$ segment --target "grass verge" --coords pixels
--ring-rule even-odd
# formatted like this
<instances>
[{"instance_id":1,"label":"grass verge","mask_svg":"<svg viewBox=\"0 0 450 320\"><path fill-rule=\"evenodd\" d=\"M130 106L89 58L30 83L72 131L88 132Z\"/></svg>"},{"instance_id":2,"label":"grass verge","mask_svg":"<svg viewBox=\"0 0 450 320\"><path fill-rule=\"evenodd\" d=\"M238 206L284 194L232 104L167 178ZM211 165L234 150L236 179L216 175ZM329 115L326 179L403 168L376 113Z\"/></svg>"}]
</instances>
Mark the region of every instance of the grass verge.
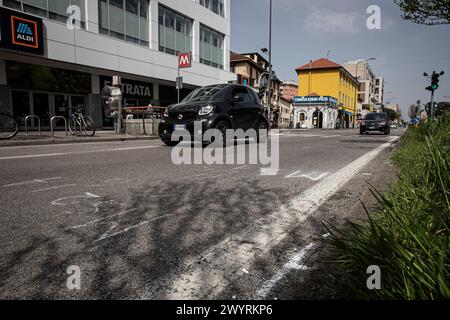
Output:
<instances>
[{"instance_id":1,"label":"grass verge","mask_svg":"<svg viewBox=\"0 0 450 320\"><path fill-rule=\"evenodd\" d=\"M335 253L337 258L333 261L345 275L345 283L356 299L450 299L450 234L449 230L450 222L450 115L437 121L428 123L419 128L410 128L402 138L399 149L393 154L393 159L399 170L399 178L383 195L371 187L372 192L380 203L382 210L378 212L367 213L369 220L363 224L349 221L345 228L338 228L323 222L331 236L325 241ZM369 290L366 284L369 276L367 272L368 266L379 266L381 273L381 290Z\"/></svg>"}]
</instances>

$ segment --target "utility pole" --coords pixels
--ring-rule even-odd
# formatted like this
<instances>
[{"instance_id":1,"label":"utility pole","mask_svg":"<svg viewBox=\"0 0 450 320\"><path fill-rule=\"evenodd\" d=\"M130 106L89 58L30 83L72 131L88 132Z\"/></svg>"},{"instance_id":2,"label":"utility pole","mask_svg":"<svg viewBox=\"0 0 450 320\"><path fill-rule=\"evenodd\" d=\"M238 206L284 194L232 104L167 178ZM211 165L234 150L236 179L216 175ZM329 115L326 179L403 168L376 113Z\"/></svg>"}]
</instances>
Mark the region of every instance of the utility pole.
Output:
<instances>
[{"instance_id":1,"label":"utility pole","mask_svg":"<svg viewBox=\"0 0 450 320\"><path fill-rule=\"evenodd\" d=\"M269 88L268 97L268 112L269 128L270 130L272 126L271 117L271 113L272 93L272 42L272 0L270 0L269 21L269 71L268 90Z\"/></svg>"}]
</instances>

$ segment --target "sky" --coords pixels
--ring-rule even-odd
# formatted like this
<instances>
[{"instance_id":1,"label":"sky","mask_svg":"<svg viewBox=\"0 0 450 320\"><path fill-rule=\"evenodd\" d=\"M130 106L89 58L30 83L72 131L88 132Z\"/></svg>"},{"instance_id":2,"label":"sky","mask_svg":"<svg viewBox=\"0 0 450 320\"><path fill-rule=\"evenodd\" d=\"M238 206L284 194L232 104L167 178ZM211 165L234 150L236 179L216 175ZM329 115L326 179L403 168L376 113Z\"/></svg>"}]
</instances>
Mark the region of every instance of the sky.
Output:
<instances>
[{"instance_id":1,"label":"sky","mask_svg":"<svg viewBox=\"0 0 450 320\"><path fill-rule=\"evenodd\" d=\"M295 69L311 60L326 57L329 50L329 59L341 64L346 61L376 57L375 61L370 62L371 67L377 76L384 76L386 83L385 94L385 102L398 103L402 110L403 118L407 120L407 109L418 100L430 102L430 92L424 90L430 83L423 75L424 71L430 74L435 70L445 72L440 81L440 87L436 93L436 101L450 101L450 25L438 26L428 26L416 24L402 19L400 10L393 0L273 0L272 59L273 67L280 79L296 81ZM269 38L269 0L231 0L231 50L237 52L252 52L268 46ZM381 29L371 31L367 26L367 20L370 15L366 12L370 5L378 5L381 10Z\"/></svg>"}]
</instances>

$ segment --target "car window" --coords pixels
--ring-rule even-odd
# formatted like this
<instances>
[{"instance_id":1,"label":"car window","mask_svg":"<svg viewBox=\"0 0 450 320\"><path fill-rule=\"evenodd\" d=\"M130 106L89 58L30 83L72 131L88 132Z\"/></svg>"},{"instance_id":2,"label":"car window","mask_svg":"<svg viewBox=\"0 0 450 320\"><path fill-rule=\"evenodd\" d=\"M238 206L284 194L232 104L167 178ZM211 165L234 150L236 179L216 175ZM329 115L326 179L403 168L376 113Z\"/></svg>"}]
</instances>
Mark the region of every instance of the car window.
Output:
<instances>
[{"instance_id":1,"label":"car window","mask_svg":"<svg viewBox=\"0 0 450 320\"><path fill-rule=\"evenodd\" d=\"M242 102L246 103L250 103L252 100L250 95L246 88L240 87L238 87L233 90L233 97L241 97L243 101Z\"/></svg>"},{"instance_id":2,"label":"car window","mask_svg":"<svg viewBox=\"0 0 450 320\"><path fill-rule=\"evenodd\" d=\"M184 102L196 102L207 101L217 97L226 86L227 85L217 85L215 86L211 86L199 88L190 93L183 101Z\"/></svg>"},{"instance_id":3,"label":"car window","mask_svg":"<svg viewBox=\"0 0 450 320\"><path fill-rule=\"evenodd\" d=\"M382 121L387 120L387 116L385 114L381 114L376 113L372 114L368 114L365 118L365 120L367 120Z\"/></svg>"},{"instance_id":4,"label":"car window","mask_svg":"<svg viewBox=\"0 0 450 320\"><path fill-rule=\"evenodd\" d=\"M249 92L250 98L252 103L259 104L258 98L255 91L249 88L247 88L248 92Z\"/></svg>"}]
</instances>

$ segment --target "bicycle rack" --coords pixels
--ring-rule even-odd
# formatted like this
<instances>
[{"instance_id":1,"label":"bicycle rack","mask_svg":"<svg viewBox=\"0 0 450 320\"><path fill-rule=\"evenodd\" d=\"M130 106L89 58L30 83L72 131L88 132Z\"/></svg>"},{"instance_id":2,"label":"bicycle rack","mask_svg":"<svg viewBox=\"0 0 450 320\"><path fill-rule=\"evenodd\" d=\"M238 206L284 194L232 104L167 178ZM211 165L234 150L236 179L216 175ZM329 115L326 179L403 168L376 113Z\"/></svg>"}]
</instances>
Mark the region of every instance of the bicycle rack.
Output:
<instances>
[{"instance_id":1,"label":"bicycle rack","mask_svg":"<svg viewBox=\"0 0 450 320\"><path fill-rule=\"evenodd\" d=\"M54 131L54 127L53 125L54 121L59 119L64 120L65 126L66 138L68 138L68 130L67 119L65 117L61 116L55 116L51 118L51 122L50 123L51 127L51 131L52 137L53 142L55 142Z\"/></svg>"},{"instance_id":2,"label":"bicycle rack","mask_svg":"<svg viewBox=\"0 0 450 320\"><path fill-rule=\"evenodd\" d=\"M38 129L40 137L41 135L41 124L40 117L39 117L35 115L30 115L26 117L25 118L25 132L27 136L28 134L28 120L31 119L37 119L38 123Z\"/></svg>"}]
</instances>

